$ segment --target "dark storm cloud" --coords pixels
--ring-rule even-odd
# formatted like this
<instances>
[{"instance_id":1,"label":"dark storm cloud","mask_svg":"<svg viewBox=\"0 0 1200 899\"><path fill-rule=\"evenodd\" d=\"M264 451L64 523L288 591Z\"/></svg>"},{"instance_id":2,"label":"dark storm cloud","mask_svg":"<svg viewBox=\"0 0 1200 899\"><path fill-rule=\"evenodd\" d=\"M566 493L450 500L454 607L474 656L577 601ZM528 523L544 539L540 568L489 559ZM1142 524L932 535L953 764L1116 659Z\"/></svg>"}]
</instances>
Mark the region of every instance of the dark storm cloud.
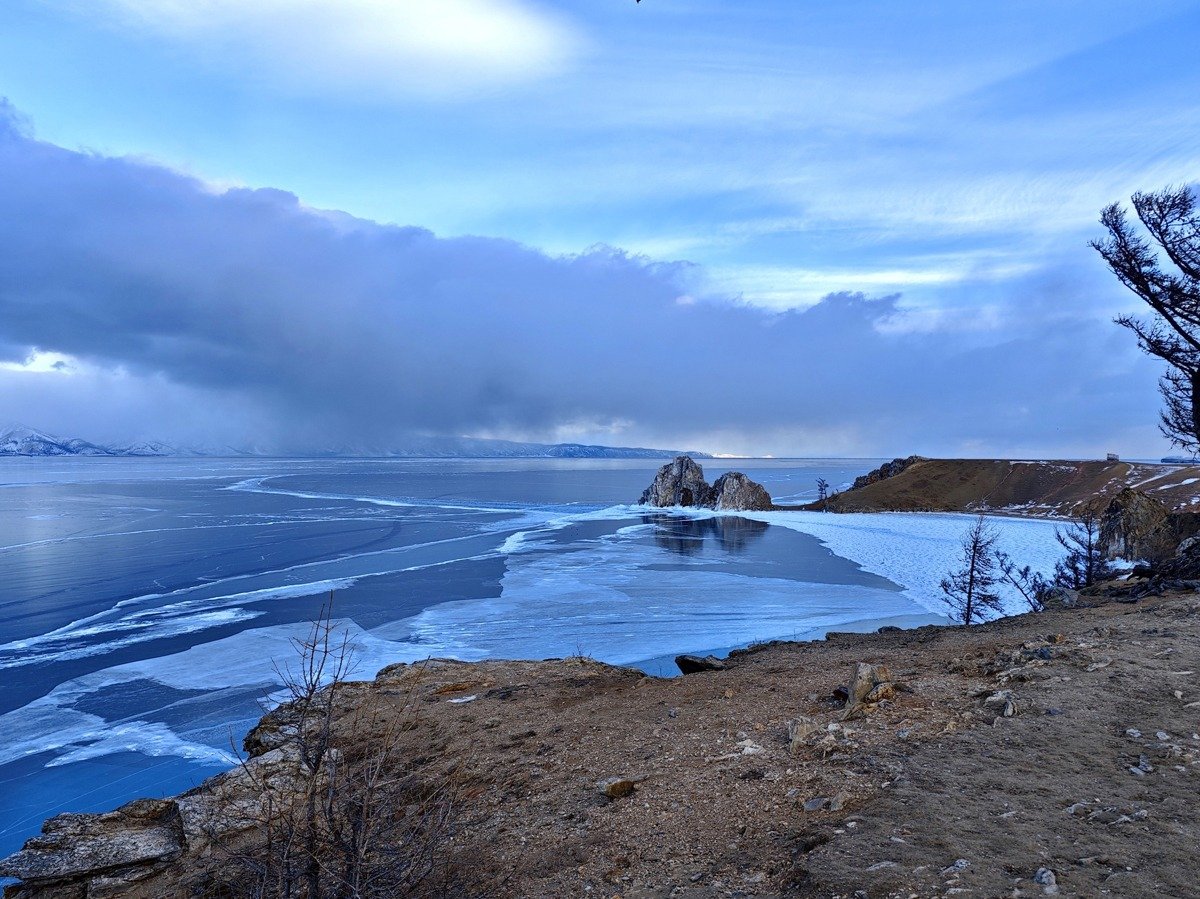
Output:
<instances>
[{"instance_id":1,"label":"dark storm cloud","mask_svg":"<svg viewBox=\"0 0 1200 899\"><path fill-rule=\"evenodd\" d=\"M313 446L333 431L344 440L380 445L406 432L548 434L563 424L628 422L627 438L743 433L765 450L818 449L803 434L843 433L844 447L870 452L910 447L931 451L979 442L979 449L1083 444L1108 437L1127 424L1153 426L1152 371L1104 319L1083 314L1084 298L1053 307L1029 300L1028 311L981 330L963 321L913 330L897 299L834 294L809 310L775 314L732 302L691 301L698 273L686 264L656 264L609 249L556 258L506 240L471 237L442 239L421 228L387 226L305 208L290 194L275 190L213 190L187 177L146 163L70 151L33 139L11 115L0 118L0 354L23 359L31 348L51 350L207 395L238 410L248 431Z\"/></svg>"}]
</instances>

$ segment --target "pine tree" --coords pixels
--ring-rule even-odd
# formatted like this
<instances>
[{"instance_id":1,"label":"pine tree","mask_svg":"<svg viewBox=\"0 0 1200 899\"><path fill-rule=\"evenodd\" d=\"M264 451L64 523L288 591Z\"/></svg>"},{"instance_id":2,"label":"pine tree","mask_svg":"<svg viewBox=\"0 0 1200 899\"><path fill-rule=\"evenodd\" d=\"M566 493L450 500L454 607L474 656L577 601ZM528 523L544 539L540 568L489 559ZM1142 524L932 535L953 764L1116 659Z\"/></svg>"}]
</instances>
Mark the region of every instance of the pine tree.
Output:
<instances>
[{"instance_id":1,"label":"pine tree","mask_svg":"<svg viewBox=\"0 0 1200 899\"><path fill-rule=\"evenodd\" d=\"M999 536L981 514L962 538L961 568L940 582L940 586L956 618L966 626L983 619L988 611L1001 611L1001 599L994 589L998 579L996 574L997 558L995 545Z\"/></svg>"},{"instance_id":2,"label":"pine tree","mask_svg":"<svg viewBox=\"0 0 1200 899\"><path fill-rule=\"evenodd\" d=\"M1116 572L1105 554L1100 539L1100 521L1095 512L1089 509L1074 520L1066 530L1056 528L1056 539L1067 552L1066 557L1055 564L1055 586L1077 590L1112 578Z\"/></svg>"},{"instance_id":3,"label":"pine tree","mask_svg":"<svg viewBox=\"0 0 1200 899\"><path fill-rule=\"evenodd\" d=\"M1161 428L1165 436L1189 452L1200 451L1200 196L1186 185L1132 195L1133 210L1150 239L1144 238L1123 208L1113 203L1102 212L1101 222L1109 233L1105 239L1092 242L1118 279L1146 303L1152 313L1148 319L1122 314L1115 321L1134 332L1143 351L1166 362L1169 366L1159 385L1166 404L1161 417Z\"/></svg>"}]
</instances>

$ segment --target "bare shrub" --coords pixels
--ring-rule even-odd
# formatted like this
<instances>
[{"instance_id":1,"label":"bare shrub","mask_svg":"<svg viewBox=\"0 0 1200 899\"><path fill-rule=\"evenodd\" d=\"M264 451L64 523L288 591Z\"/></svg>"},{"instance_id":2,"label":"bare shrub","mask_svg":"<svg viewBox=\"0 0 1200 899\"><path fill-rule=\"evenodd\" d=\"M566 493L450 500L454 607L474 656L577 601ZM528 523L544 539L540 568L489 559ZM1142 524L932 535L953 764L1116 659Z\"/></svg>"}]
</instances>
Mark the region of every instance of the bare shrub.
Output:
<instances>
[{"instance_id":1,"label":"bare shrub","mask_svg":"<svg viewBox=\"0 0 1200 899\"><path fill-rule=\"evenodd\" d=\"M461 848L457 841L466 822L462 798L467 782L454 759L422 753L416 734L419 722L413 683L399 695L385 695L347 680L353 665L348 635L337 632L332 619L332 593L307 637L296 641L297 661L277 668L287 699L266 717L272 734L266 738L255 729L247 738L247 748L255 757L243 763L240 771L246 787L221 817L224 826L210 834L214 860L193 883L197 895L235 899L382 899L386 897L483 897L495 894L500 880L482 853Z\"/></svg>"}]
</instances>

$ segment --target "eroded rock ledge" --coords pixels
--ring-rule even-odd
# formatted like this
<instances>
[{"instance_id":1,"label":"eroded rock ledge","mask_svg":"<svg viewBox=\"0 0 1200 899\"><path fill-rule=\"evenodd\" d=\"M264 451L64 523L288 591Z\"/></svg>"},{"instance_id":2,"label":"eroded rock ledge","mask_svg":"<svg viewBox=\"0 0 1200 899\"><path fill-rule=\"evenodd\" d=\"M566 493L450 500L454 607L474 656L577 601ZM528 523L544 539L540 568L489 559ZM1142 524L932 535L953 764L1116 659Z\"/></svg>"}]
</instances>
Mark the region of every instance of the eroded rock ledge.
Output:
<instances>
[{"instance_id":1,"label":"eroded rock ledge","mask_svg":"<svg viewBox=\"0 0 1200 899\"><path fill-rule=\"evenodd\" d=\"M698 507L724 511L766 511L774 508L770 495L763 487L740 472L729 472L719 477L711 487L704 477L702 467L688 456L682 455L660 468L652 483L642 494L639 503L659 507Z\"/></svg>"}]
</instances>

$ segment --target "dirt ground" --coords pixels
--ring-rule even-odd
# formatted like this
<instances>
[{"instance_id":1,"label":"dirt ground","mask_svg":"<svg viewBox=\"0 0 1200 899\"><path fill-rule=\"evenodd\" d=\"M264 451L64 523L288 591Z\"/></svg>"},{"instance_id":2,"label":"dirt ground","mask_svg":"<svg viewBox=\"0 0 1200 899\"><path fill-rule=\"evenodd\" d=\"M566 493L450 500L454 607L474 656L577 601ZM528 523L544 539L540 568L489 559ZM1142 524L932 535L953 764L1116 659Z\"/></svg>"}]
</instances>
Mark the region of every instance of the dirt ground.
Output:
<instances>
[{"instance_id":1,"label":"dirt ground","mask_svg":"<svg viewBox=\"0 0 1200 899\"><path fill-rule=\"evenodd\" d=\"M427 774L460 777L463 826L454 839L460 855L494 881L496 895L531 897L823 897L1044 896L1194 897L1200 894L1200 596L1191 594L1022 616L982 625L865 635L834 635L825 642L768 644L737 654L728 669L662 680L583 659L542 662L436 662L385 669L373 683L346 692L376 723L405 715L406 765ZM845 701L834 696L860 662L886 666L883 700L845 717ZM128 896L183 896L200 860L187 855L129 891ZM344 745L367 746L376 735L362 729L338 734ZM788 721L808 717L811 732L789 745ZM610 799L600 785L610 777L630 780L609 790L626 794Z\"/></svg>"}]
</instances>

